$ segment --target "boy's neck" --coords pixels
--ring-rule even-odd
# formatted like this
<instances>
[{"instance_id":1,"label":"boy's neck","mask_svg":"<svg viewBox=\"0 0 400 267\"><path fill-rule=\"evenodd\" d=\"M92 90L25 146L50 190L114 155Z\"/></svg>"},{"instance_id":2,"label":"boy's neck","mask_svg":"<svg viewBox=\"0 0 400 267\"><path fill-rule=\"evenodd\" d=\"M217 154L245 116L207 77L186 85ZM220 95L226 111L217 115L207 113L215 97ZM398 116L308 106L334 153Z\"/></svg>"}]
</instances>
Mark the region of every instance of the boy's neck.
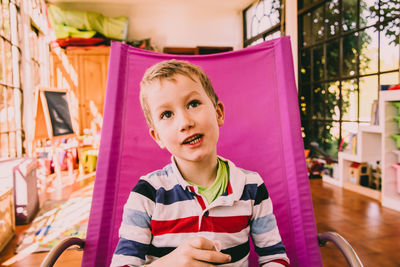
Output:
<instances>
[{"instance_id":1,"label":"boy's neck","mask_svg":"<svg viewBox=\"0 0 400 267\"><path fill-rule=\"evenodd\" d=\"M215 157L199 162L194 162L186 161L182 162L176 158L175 161L180 172L183 178L188 181L199 186L206 187L211 186L214 182L216 177L218 164L218 160L216 154Z\"/></svg>"}]
</instances>

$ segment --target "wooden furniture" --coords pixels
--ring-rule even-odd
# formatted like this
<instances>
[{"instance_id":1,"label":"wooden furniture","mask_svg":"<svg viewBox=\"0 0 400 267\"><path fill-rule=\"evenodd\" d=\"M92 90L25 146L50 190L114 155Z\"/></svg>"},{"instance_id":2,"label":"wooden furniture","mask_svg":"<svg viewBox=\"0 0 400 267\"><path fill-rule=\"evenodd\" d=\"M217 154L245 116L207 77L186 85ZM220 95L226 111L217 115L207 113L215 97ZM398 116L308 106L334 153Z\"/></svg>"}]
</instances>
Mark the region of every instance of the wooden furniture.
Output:
<instances>
[{"instance_id":1,"label":"wooden furniture","mask_svg":"<svg viewBox=\"0 0 400 267\"><path fill-rule=\"evenodd\" d=\"M79 124L78 134L82 134L84 128L93 128L93 122L99 114L102 116L105 97L105 93L107 80L109 52L109 47L101 46L103 47L86 47L82 48L72 47L64 50L59 48L52 51L51 56L52 65L51 82L51 87L62 88L68 88L72 90L73 94L73 101L78 102L78 111L77 113Z\"/></svg>"},{"instance_id":2,"label":"wooden furniture","mask_svg":"<svg viewBox=\"0 0 400 267\"><path fill-rule=\"evenodd\" d=\"M14 237L15 231L15 223L14 206L14 202L13 189L9 187L2 188L0 190L0 252L4 249L10 240Z\"/></svg>"},{"instance_id":3,"label":"wooden furniture","mask_svg":"<svg viewBox=\"0 0 400 267\"><path fill-rule=\"evenodd\" d=\"M391 208L400 212L400 194L397 190L397 183L396 170L392 165L397 164L400 160L399 156L400 152L391 136L400 132L397 122L393 118L399 113L392 102L396 101L400 101L400 90L393 90L391 91L380 91L379 104L379 125L364 126L360 126L357 135L357 151L355 155L349 152L339 152L338 162L339 166L338 177L332 178L325 176L323 178L324 182L331 183L359 193L375 199L381 202L383 206ZM381 181L382 185L382 190L380 191L356 184L350 182L350 167L353 162L359 163L366 162L375 162L380 160L382 171Z\"/></svg>"}]
</instances>

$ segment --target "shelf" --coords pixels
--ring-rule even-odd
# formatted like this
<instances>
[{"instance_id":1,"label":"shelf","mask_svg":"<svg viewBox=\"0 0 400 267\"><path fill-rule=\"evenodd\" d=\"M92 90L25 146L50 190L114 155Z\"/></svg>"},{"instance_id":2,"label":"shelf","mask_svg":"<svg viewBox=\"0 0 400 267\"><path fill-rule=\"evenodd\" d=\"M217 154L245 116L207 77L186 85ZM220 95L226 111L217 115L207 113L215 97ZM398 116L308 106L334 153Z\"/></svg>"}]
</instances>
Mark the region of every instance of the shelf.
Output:
<instances>
[{"instance_id":1,"label":"shelf","mask_svg":"<svg viewBox=\"0 0 400 267\"><path fill-rule=\"evenodd\" d=\"M400 101L400 90L394 90L392 91L380 91L379 100L379 119L380 125L365 125L359 126L357 137L357 154L355 155L348 152L340 152L338 159L339 169L338 180L325 178L324 181L335 185L342 186L347 189L364 195L372 198L381 201L382 205L400 212L400 194L398 191L397 173L393 165L400 162L400 152L391 136L393 134L400 133L400 129L398 123L392 118L400 114L397 109L391 102L396 101ZM381 191L376 190L356 184L350 183L350 167L353 162L361 163L364 162L370 163L380 161L381 171Z\"/></svg>"},{"instance_id":2,"label":"shelf","mask_svg":"<svg viewBox=\"0 0 400 267\"><path fill-rule=\"evenodd\" d=\"M382 127L378 125L360 125L359 127L359 131L371 133L382 133L383 131Z\"/></svg>"},{"instance_id":3,"label":"shelf","mask_svg":"<svg viewBox=\"0 0 400 267\"><path fill-rule=\"evenodd\" d=\"M343 182L343 188L353 191L377 200L380 201L381 199L381 192L377 190L376 190L366 187L360 185L354 184L347 182Z\"/></svg>"}]
</instances>

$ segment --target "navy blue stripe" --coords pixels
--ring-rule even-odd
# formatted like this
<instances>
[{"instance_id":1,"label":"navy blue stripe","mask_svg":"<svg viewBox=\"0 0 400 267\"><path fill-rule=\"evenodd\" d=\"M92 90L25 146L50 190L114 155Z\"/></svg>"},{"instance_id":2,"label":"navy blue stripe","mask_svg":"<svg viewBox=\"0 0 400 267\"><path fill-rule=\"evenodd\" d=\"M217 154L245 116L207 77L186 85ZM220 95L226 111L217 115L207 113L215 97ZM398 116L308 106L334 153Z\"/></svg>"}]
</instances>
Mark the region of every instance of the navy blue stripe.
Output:
<instances>
[{"instance_id":1,"label":"navy blue stripe","mask_svg":"<svg viewBox=\"0 0 400 267\"><path fill-rule=\"evenodd\" d=\"M272 246L262 248L255 246L255 250L257 254L261 257L262 256L268 256L277 254L281 254L286 253L286 250L282 242L280 242Z\"/></svg>"},{"instance_id":2,"label":"navy blue stripe","mask_svg":"<svg viewBox=\"0 0 400 267\"><path fill-rule=\"evenodd\" d=\"M150 244L149 250L148 253L149 255L157 257L162 257L172 252L176 247L155 247L154 245Z\"/></svg>"},{"instance_id":3,"label":"navy blue stripe","mask_svg":"<svg viewBox=\"0 0 400 267\"><path fill-rule=\"evenodd\" d=\"M259 186L258 186L254 205L258 205L259 204L264 200L269 198L269 194L266 187L264 183L263 183Z\"/></svg>"},{"instance_id":4,"label":"navy blue stripe","mask_svg":"<svg viewBox=\"0 0 400 267\"><path fill-rule=\"evenodd\" d=\"M249 241L246 242L237 246L222 250L220 251L225 254L229 254L231 257L231 263L236 262L242 259L248 255L250 251L250 248ZM220 265L221 264L217 264L213 263L216 265Z\"/></svg>"},{"instance_id":5,"label":"navy blue stripe","mask_svg":"<svg viewBox=\"0 0 400 267\"><path fill-rule=\"evenodd\" d=\"M257 190L257 184L246 184L243 190L242 196L241 196L240 200L254 200L256 196Z\"/></svg>"},{"instance_id":6,"label":"navy blue stripe","mask_svg":"<svg viewBox=\"0 0 400 267\"><path fill-rule=\"evenodd\" d=\"M161 188L157 190L156 199L155 198L156 203L160 203L166 205L172 204L176 202L190 200L194 199L194 197L191 192L187 191L189 190L184 190L179 184L173 187L173 188L169 190L165 190L164 188Z\"/></svg>"},{"instance_id":7,"label":"navy blue stripe","mask_svg":"<svg viewBox=\"0 0 400 267\"><path fill-rule=\"evenodd\" d=\"M156 194L156 190L155 189L151 184L144 180L140 179L136 185L132 190L132 192L135 192L140 194L148 198L153 201L155 201Z\"/></svg>"},{"instance_id":8,"label":"navy blue stripe","mask_svg":"<svg viewBox=\"0 0 400 267\"><path fill-rule=\"evenodd\" d=\"M145 260L145 256L149 248L149 245L122 238L120 238L114 253L115 254L119 255L134 256L139 258Z\"/></svg>"}]
</instances>

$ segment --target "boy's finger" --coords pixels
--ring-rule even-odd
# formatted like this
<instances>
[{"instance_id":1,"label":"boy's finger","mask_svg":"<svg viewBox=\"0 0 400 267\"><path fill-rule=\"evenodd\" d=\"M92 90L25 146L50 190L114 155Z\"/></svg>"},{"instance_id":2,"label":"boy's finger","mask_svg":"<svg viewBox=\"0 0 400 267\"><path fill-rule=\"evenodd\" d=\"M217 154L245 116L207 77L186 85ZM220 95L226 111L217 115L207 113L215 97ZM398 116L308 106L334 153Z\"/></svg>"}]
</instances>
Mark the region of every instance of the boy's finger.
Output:
<instances>
[{"instance_id":1,"label":"boy's finger","mask_svg":"<svg viewBox=\"0 0 400 267\"><path fill-rule=\"evenodd\" d=\"M192 238L189 243L191 247L198 249L205 250L215 250L215 246L214 242L206 238L202 237L194 237L196 238Z\"/></svg>"},{"instance_id":2,"label":"boy's finger","mask_svg":"<svg viewBox=\"0 0 400 267\"><path fill-rule=\"evenodd\" d=\"M212 263L226 263L231 261L231 256L227 254L224 254L220 252L208 250L200 249L194 249L192 252L192 257L196 260Z\"/></svg>"}]
</instances>

